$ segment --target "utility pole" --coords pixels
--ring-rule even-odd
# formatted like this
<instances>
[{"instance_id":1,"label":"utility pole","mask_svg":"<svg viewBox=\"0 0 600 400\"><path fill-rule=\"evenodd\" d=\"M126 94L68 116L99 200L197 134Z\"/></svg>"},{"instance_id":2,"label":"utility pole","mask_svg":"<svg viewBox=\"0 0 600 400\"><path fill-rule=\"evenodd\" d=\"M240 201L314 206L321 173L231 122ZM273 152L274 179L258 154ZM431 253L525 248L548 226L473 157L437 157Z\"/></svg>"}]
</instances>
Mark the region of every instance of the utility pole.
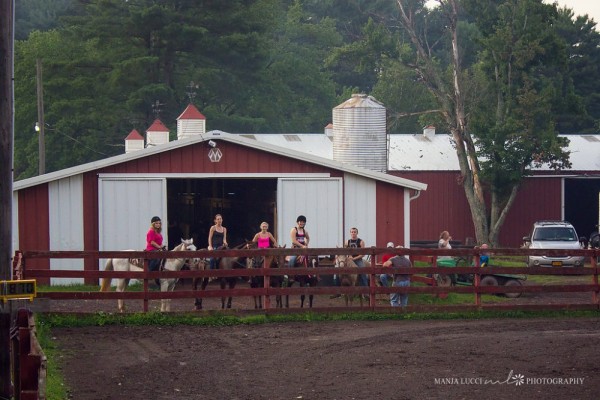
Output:
<instances>
[{"instance_id":1,"label":"utility pole","mask_svg":"<svg viewBox=\"0 0 600 400\"><path fill-rule=\"evenodd\" d=\"M0 280L10 280L12 272L11 254L12 250L12 237L11 233L12 221L13 169L14 115L14 88L13 84L14 68L14 0L0 0ZM12 324L11 311L11 302L0 302L0 399L12 399L12 389L10 359L10 332Z\"/></svg>"},{"instance_id":2,"label":"utility pole","mask_svg":"<svg viewBox=\"0 0 600 400\"><path fill-rule=\"evenodd\" d=\"M44 114L43 91L42 68L42 61L38 58L36 62L37 104L38 120L36 124L36 131L39 135L38 139L39 141L39 175L45 174L45 127Z\"/></svg>"}]
</instances>

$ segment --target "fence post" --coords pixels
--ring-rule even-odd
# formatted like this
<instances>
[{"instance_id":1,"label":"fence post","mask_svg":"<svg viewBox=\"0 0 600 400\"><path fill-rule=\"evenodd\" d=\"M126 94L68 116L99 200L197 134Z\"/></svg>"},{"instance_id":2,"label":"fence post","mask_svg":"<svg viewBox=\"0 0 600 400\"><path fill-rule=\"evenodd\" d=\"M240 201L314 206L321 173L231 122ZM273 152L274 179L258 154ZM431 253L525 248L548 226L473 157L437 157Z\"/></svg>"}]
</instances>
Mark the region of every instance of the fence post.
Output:
<instances>
[{"instance_id":1,"label":"fence post","mask_svg":"<svg viewBox=\"0 0 600 400\"><path fill-rule=\"evenodd\" d=\"M475 295L475 305L477 306L481 306L481 293L479 292L480 284L480 274L478 270L474 275L474 279L473 284L476 290Z\"/></svg>"},{"instance_id":2,"label":"fence post","mask_svg":"<svg viewBox=\"0 0 600 400\"><path fill-rule=\"evenodd\" d=\"M270 275L268 275L265 270L264 279L264 283L263 287L266 289L270 289ZM264 307L265 311L270 309L270 296L265 294L264 299ZM267 256L263 256L263 268L266 269L270 268L270 265L267 264Z\"/></svg>"},{"instance_id":3,"label":"fence post","mask_svg":"<svg viewBox=\"0 0 600 400\"><path fill-rule=\"evenodd\" d=\"M32 333L33 323L31 312L26 309L19 309L17 315L15 328L11 336L13 352L13 364L15 392L16 399L21 400L36 400L40 398L45 398L45 393L40 394L40 381L44 380L45 363L43 361L44 358L34 333Z\"/></svg>"},{"instance_id":4,"label":"fence post","mask_svg":"<svg viewBox=\"0 0 600 400\"><path fill-rule=\"evenodd\" d=\"M369 304L371 308L375 308L376 304L376 297L375 293L376 281L375 282L376 277L375 273L372 271L370 272L369 287ZM376 267L376 258L375 253L371 250L370 265L371 269Z\"/></svg>"},{"instance_id":5,"label":"fence post","mask_svg":"<svg viewBox=\"0 0 600 400\"><path fill-rule=\"evenodd\" d=\"M149 260L146 258L144 258L143 261L144 274L143 285L144 298L143 299L143 310L146 314L147 313L149 308L148 291L149 287L148 282L148 277L147 275L149 271Z\"/></svg>"},{"instance_id":6,"label":"fence post","mask_svg":"<svg viewBox=\"0 0 600 400\"><path fill-rule=\"evenodd\" d=\"M592 277L594 285L598 288L599 281L598 278L598 268L597 257L598 256L594 255L591 258L591 266L594 270L594 274ZM599 305L598 289L596 289L596 290L592 292L592 300L594 304Z\"/></svg>"}]
</instances>

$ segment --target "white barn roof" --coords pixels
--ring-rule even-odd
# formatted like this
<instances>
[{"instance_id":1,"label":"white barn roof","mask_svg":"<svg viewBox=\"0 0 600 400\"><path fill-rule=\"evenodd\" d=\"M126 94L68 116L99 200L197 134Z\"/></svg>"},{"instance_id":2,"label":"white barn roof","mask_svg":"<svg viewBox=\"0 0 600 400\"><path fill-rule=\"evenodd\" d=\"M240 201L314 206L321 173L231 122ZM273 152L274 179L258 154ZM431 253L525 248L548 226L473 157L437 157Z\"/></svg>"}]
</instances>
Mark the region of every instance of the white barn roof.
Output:
<instances>
[{"instance_id":1,"label":"white barn roof","mask_svg":"<svg viewBox=\"0 0 600 400\"><path fill-rule=\"evenodd\" d=\"M332 157L324 157L313 155L307 150L306 142L289 142L300 144L304 143L304 146L290 146L269 144L266 140L259 140L248 138L243 135L231 134L220 131L211 131L203 135L199 135L169 142L134 152L120 155L30 178L14 182L13 187L14 191L106 167L119 163L126 162L186 146L214 139L222 140L257 149L271 153L319 165L376 180L416 190L426 190L427 185L423 183L357 167L332 160ZM311 137L311 142L317 149L316 142L320 142L322 147L327 147L323 144L329 142L329 147L333 148L330 140L325 134L306 135Z\"/></svg>"},{"instance_id":2,"label":"white barn roof","mask_svg":"<svg viewBox=\"0 0 600 400\"><path fill-rule=\"evenodd\" d=\"M453 141L450 135L439 133L426 138L423 134L389 134L389 156L388 170L393 171L459 171L459 166ZM333 159L333 143L327 135L318 133L308 134L239 134L262 143L267 143L329 159ZM562 135L570 140L569 148L571 155L572 168L565 171L600 171L600 135ZM549 170L547 166L535 170Z\"/></svg>"}]
</instances>

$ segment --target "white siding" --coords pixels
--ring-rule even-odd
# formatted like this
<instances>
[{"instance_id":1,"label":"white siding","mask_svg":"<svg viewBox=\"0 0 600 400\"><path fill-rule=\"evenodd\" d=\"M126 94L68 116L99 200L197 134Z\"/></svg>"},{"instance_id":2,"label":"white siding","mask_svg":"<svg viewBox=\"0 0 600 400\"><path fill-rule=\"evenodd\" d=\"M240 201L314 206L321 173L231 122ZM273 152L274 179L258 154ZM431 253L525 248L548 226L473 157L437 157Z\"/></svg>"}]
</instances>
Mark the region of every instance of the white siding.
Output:
<instances>
[{"instance_id":1,"label":"white siding","mask_svg":"<svg viewBox=\"0 0 600 400\"><path fill-rule=\"evenodd\" d=\"M177 138L180 139L197 135L205 135L205 120L185 119L181 119L177 121Z\"/></svg>"},{"instance_id":2,"label":"white siding","mask_svg":"<svg viewBox=\"0 0 600 400\"><path fill-rule=\"evenodd\" d=\"M161 145L168 143L169 143L169 132L159 132L155 131L153 132L147 132L146 141L146 147Z\"/></svg>"},{"instance_id":3,"label":"white siding","mask_svg":"<svg viewBox=\"0 0 600 400\"><path fill-rule=\"evenodd\" d=\"M84 249L83 221L83 176L79 174L71 177L50 182L48 187L49 199L49 225L50 251L76 251ZM76 270L80 271L84 269L84 259L50 259L50 270ZM60 284L83 283L83 278L51 278L51 285Z\"/></svg>"},{"instance_id":4,"label":"white siding","mask_svg":"<svg viewBox=\"0 0 600 400\"><path fill-rule=\"evenodd\" d=\"M296 224L296 220L299 215L304 215L307 219L306 229L310 236L310 247L334 247L339 246L344 242L342 234L343 224L342 218L343 214L342 178L310 179L299 179L278 179L277 206L278 211L277 220L278 224L277 235L280 244L287 244L288 249L291 245L290 231Z\"/></svg>"},{"instance_id":5,"label":"white siding","mask_svg":"<svg viewBox=\"0 0 600 400\"><path fill-rule=\"evenodd\" d=\"M131 139L129 140L125 140L125 152L128 153L135 151L142 150L144 149L144 140Z\"/></svg>"},{"instance_id":6,"label":"white siding","mask_svg":"<svg viewBox=\"0 0 600 400\"><path fill-rule=\"evenodd\" d=\"M350 236L350 229L355 226L359 231L359 237L364 240L367 247L375 246L377 238L376 233L376 182L370 179L347 173L344 178L344 199L345 203L344 216L344 243Z\"/></svg>"},{"instance_id":7,"label":"white siding","mask_svg":"<svg viewBox=\"0 0 600 400\"><path fill-rule=\"evenodd\" d=\"M142 251L145 247L145 237L150 225L150 221L153 216L159 216L163 221L167 221L166 186L166 178L148 178L144 179L126 178L113 178L101 177L99 181L99 251L112 250L116 251L129 249ZM167 231L163 230L164 243L167 243ZM104 266L104 259L100 264Z\"/></svg>"}]
</instances>

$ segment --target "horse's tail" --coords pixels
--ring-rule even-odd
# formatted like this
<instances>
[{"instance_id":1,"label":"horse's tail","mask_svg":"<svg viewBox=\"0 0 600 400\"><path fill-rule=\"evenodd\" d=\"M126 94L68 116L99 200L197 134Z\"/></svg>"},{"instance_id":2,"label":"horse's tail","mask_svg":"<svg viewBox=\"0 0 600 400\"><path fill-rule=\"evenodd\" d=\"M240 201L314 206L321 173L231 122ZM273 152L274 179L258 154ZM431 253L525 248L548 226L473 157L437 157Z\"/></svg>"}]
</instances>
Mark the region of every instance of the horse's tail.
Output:
<instances>
[{"instance_id":1,"label":"horse's tail","mask_svg":"<svg viewBox=\"0 0 600 400\"><path fill-rule=\"evenodd\" d=\"M110 285L112 278L108 277L110 278L104 278L103 277L101 286L100 291L104 292L109 290ZM113 262L112 258L108 259L105 265L105 271L113 271L114 269Z\"/></svg>"}]
</instances>

